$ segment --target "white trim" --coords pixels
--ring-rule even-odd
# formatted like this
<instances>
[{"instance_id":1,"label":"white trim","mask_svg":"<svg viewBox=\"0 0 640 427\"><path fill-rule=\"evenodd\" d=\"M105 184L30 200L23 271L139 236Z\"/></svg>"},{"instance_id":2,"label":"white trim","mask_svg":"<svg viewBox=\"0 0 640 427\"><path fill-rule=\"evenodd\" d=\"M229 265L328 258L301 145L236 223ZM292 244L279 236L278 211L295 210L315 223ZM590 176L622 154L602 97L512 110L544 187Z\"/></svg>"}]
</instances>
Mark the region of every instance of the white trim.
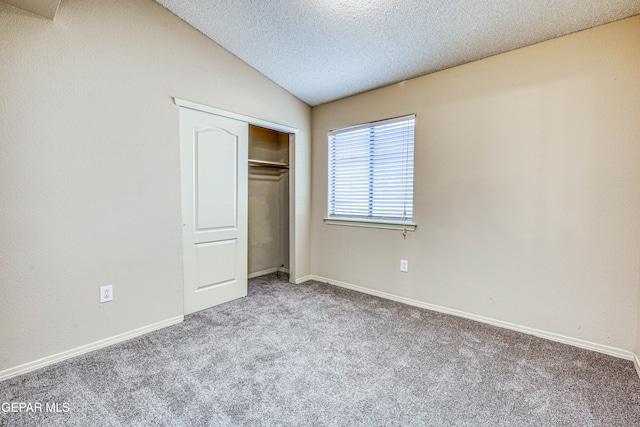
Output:
<instances>
[{"instance_id":1,"label":"white trim","mask_svg":"<svg viewBox=\"0 0 640 427\"><path fill-rule=\"evenodd\" d=\"M284 125L237 113L231 112L213 107L174 97L174 101L176 105L183 107L205 112L234 119L265 128L291 134L297 134L299 130L295 128Z\"/></svg>"},{"instance_id":2,"label":"white trim","mask_svg":"<svg viewBox=\"0 0 640 427\"><path fill-rule=\"evenodd\" d=\"M633 361L636 372L640 378L640 360L637 354L634 353L633 356Z\"/></svg>"},{"instance_id":3,"label":"white trim","mask_svg":"<svg viewBox=\"0 0 640 427\"><path fill-rule=\"evenodd\" d=\"M308 281L313 280L318 280L316 276L311 275L307 275L299 278L293 283L297 284L301 284Z\"/></svg>"},{"instance_id":4,"label":"white trim","mask_svg":"<svg viewBox=\"0 0 640 427\"><path fill-rule=\"evenodd\" d=\"M184 316L181 315L123 333L88 344L65 351L60 353L4 370L0 372L0 381L4 380L36 370L56 363L71 358L125 341L135 337L179 323L184 320Z\"/></svg>"},{"instance_id":5,"label":"white trim","mask_svg":"<svg viewBox=\"0 0 640 427\"><path fill-rule=\"evenodd\" d=\"M275 267L276 268L272 268L248 274L248 279L251 279L257 277L263 276L269 274L278 272L282 272L288 274L289 274L289 269L285 268Z\"/></svg>"},{"instance_id":6,"label":"white trim","mask_svg":"<svg viewBox=\"0 0 640 427\"><path fill-rule=\"evenodd\" d=\"M400 222L379 222L350 219L345 219L325 218L324 220L325 224L330 225L347 226L371 228L398 230L415 231L417 224L411 223L404 224Z\"/></svg>"},{"instance_id":7,"label":"white trim","mask_svg":"<svg viewBox=\"0 0 640 427\"><path fill-rule=\"evenodd\" d=\"M634 360L634 353L629 351L576 338L566 336L495 319L458 310L444 307L388 293L367 288L314 275L312 275L311 279L375 296L434 311L452 315L531 335L547 339L553 341L609 355L628 360ZM638 363L636 370L640 365Z\"/></svg>"}]
</instances>

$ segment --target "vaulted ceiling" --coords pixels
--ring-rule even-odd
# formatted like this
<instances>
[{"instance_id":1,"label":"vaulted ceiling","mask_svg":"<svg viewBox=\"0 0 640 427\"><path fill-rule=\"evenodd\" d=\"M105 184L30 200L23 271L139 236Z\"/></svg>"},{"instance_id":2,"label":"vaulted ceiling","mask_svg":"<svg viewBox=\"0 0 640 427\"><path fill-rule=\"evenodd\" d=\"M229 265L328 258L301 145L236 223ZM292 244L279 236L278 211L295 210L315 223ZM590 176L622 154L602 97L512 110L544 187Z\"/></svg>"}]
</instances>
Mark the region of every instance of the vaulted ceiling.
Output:
<instances>
[{"instance_id":1,"label":"vaulted ceiling","mask_svg":"<svg viewBox=\"0 0 640 427\"><path fill-rule=\"evenodd\" d=\"M194 27L303 101L312 106L465 63L631 16L640 14L640 0L156 0L161 4Z\"/></svg>"}]
</instances>

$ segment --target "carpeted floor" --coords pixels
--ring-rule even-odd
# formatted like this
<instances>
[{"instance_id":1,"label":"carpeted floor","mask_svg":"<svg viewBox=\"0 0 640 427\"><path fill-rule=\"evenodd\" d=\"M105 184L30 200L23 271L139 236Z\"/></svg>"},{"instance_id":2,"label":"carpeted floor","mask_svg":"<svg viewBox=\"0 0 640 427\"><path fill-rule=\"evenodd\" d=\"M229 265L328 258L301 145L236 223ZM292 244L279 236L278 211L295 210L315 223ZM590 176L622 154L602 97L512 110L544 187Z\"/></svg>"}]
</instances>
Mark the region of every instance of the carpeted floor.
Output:
<instances>
[{"instance_id":1,"label":"carpeted floor","mask_svg":"<svg viewBox=\"0 0 640 427\"><path fill-rule=\"evenodd\" d=\"M148 426L250 426L267 425L294 426L382 426L640 426L640 382L631 362L459 318L420 309L315 282L295 286L274 274L250 280L249 297L188 316L181 324L0 383L0 402L42 402L43 411L35 414L0 412L0 425ZM58 402L60 413L44 413L45 402Z\"/></svg>"}]
</instances>

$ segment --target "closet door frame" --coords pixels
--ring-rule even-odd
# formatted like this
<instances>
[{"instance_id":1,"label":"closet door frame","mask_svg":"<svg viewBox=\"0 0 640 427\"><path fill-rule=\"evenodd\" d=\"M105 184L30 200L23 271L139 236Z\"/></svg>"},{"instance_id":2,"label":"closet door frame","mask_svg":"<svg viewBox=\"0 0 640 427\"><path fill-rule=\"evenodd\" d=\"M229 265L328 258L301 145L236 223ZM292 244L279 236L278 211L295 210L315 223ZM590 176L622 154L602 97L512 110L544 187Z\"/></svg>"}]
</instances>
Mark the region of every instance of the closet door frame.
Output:
<instances>
[{"instance_id":1,"label":"closet door frame","mask_svg":"<svg viewBox=\"0 0 640 427\"><path fill-rule=\"evenodd\" d=\"M296 128L281 124L224 110L190 101L174 97L174 103L179 106L188 108L248 123L249 124L284 133L289 134L289 235L289 259L290 281L294 282L296 277L295 272L296 267L295 260L296 247L295 246L295 191L296 169L295 162L293 161L295 149L295 137L299 130Z\"/></svg>"}]
</instances>

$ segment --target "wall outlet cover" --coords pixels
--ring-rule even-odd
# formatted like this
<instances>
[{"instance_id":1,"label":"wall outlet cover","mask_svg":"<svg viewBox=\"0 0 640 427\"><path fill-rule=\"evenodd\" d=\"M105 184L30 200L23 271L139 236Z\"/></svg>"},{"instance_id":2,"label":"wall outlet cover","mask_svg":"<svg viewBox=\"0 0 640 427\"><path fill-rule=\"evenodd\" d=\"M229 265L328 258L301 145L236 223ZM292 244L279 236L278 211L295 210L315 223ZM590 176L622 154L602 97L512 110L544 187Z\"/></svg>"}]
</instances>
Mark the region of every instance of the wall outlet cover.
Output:
<instances>
[{"instance_id":1,"label":"wall outlet cover","mask_svg":"<svg viewBox=\"0 0 640 427\"><path fill-rule=\"evenodd\" d=\"M106 285L108 286L104 286L100 287L100 303L108 302L113 300L113 290L112 285Z\"/></svg>"}]
</instances>

